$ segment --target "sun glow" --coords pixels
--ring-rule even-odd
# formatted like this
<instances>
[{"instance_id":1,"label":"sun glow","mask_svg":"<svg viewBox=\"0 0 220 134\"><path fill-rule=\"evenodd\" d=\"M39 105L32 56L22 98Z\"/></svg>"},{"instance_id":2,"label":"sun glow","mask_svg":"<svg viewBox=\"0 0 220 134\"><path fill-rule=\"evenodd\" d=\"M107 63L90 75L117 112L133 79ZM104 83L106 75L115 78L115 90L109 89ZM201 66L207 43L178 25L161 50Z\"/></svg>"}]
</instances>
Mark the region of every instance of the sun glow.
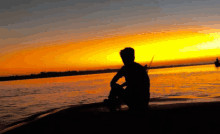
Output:
<instances>
[{"instance_id":1,"label":"sun glow","mask_svg":"<svg viewBox=\"0 0 220 134\"><path fill-rule=\"evenodd\" d=\"M206 51L202 51L197 48L202 47L202 43L203 44L217 44L218 37L211 34L184 32L174 32L172 33L148 34L131 37L129 38L135 38L138 40L134 43L135 42L129 43L131 44L123 46L125 47L130 46L128 47L133 47L135 50L135 60L138 62L149 62L154 55L156 55L154 61L155 62L170 60L174 60L191 58L198 57L204 55L204 54L210 56L214 54L209 50L211 47L207 47ZM107 55L107 60L111 61L112 62L117 63L121 62L119 54L120 49L117 49L117 51L113 52L109 55ZM214 45L211 46L213 47ZM192 51L194 52L189 52Z\"/></svg>"},{"instance_id":2,"label":"sun glow","mask_svg":"<svg viewBox=\"0 0 220 134\"><path fill-rule=\"evenodd\" d=\"M205 33L186 30L184 31L173 31L157 33L149 33L120 36L108 38L76 42L70 41L63 42L62 44L57 44L46 46L47 42L42 43L42 47L25 49L17 51L1 56L0 60L2 64L0 65L1 73L7 75L7 71L14 72L25 73L45 71L56 71L79 70L98 69L104 67L115 65L123 65L122 61L119 54L120 50L126 47L133 47L135 50L135 61L141 63L149 63L155 54L154 62L174 61L183 59L198 58L204 57L211 56L215 57L218 53L219 49L220 37L220 33Z\"/></svg>"}]
</instances>

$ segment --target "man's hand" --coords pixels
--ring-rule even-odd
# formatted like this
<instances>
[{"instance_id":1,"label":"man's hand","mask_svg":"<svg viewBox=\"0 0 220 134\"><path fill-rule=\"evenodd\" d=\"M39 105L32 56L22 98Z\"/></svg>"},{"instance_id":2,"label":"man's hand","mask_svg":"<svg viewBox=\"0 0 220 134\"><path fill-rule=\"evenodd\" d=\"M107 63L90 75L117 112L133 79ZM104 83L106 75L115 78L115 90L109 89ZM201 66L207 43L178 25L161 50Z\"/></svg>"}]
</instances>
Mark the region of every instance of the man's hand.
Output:
<instances>
[{"instance_id":1,"label":"man's hand","mask_svg":"<svg viewBox=\"0 0 220 134\"><path fill-rule=\"evenodd\" d=\"M122 77L120 74L121 73L117 73L113 78L110 83L110 85L112 88L116 86L117 85L119 84L115 83Z\"/></svg>"},{"instance_id":2,"label":"man's hand","mask_svg":"<svg viewBox=\"0 0 220 134\"><path fill-rule=\"evenodd\" d=\"M121 85L122 87L127 86L127 83L126 82Z\"/></svg>"}]
</instances>

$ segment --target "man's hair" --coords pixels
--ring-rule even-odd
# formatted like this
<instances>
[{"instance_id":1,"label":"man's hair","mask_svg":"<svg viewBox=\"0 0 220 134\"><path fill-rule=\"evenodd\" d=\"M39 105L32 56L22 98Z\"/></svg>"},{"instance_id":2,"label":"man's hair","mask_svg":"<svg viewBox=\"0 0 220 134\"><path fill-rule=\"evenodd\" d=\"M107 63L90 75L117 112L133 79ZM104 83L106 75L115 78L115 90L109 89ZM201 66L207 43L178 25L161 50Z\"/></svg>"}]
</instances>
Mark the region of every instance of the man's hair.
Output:
<instances>
[{"instance_id":1,"label":"man's hair","mask_svg":"<svg viewBox=\"0 0 220 134\"><path fill-rule=\"evenodd\" d=\"M120 56L123 58L130 58L128 59L133 58L134 58L134 49L130 47L126 47L126 48L120 51Z\"/></svg>"}]
</instances>

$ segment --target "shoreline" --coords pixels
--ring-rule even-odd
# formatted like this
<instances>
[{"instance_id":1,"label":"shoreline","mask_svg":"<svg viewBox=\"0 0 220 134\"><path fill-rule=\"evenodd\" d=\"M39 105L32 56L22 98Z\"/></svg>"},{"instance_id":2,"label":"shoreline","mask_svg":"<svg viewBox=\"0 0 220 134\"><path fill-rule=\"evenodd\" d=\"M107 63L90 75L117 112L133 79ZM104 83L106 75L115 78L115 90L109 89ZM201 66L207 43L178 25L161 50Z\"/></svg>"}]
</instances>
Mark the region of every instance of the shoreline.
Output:
<instances>
[{"instance_id":1,"label":"shoreline","mask_svg":"<svg viewBox=\"0 0 220 134\"><path fill-rule=\"evenodd\" d=\"M98 107L102 107L105 105L101 102L98 102L96 103L83 104L77 105L73 104L75 105L64 106L59 108L55 108L44 111L39 112L35 113L32 113L34 114L24 119L21 119L17 121L7 125L3 126L0 126L0 131L0 132L5 129L11 128L12 127L14 128L16 126L21 126L18 124L24 124L22 123L27 122L34 121L36 119L43 117L52 113L55 111L59 111L63 109L73 108L77 108L77 109L81 108L85 108L89 109L88 108ZM179 101L183 102L191 99L183 98L165 98L159 97L157 98L151 98L150 103L162 103L164 104L164 102L167 103L172 102L170 103L175 102L179 102ZM122 104L122 108L123 107L126 105ZM3 128L2 130L1 128L1 127ZM162 104L158 104L160 105Z\"/></svg>"},{"instance_id":2,"label":"shoreline","mask_svg":"<svg viewBox=\"0 0 220 134\"><path fill-rule=\"evenodd\" d=\"M74 71L58 72L42 72L39 74L22 75L18 76L14 76L0 77L0 82L8 81L21 80L35 79L44 78L62 77L70 76L87 75L94 74L111 73L116 72L120 69L106 69L104 70L96 70L80 71ZM147 68L150 70L151 69L160 69L167 68L180 67L195 66L202 65L206 65L215 64L213 63L207 63L203 64L199 64L185 65L181 65L165 66L159 66Z\"/></svg>"},{"instance_id":3,"label":"shoreline","mask_svg":"<svg viewBox=\"0 0 220 134\"><path fill-rule=\"evenodd\" d=\"M84 124L84 129L88 128L91 124L93 127L93 123L98 124L98 126L102 127L102 123L107 124L104 126L108 128L115 127L113 122L118 121L122 123L129 123L135 125L131 122L139 122L144 120L149 123L155 122L153 120L149 122L149 120L144 118L137 118L132 115L127 111L127 107L122 108L122 110L115 113L109 113L107 108L103 108L103 103L92 103L94 104L75 105L59 109L47 110L49 111L45 113L40 115L19 123L6 128L0 131L0 133L4 133L8 134L13 133L48 133L52 132L55 133L59 133L57 129L61 130L65 129L66 132L68 130L74 132L71 128L71 125L81 128L84 132L82 124ZM168 121L167 123L175 126L176 124L173 124L172 120L175 120L177 124L184 122L175 119L181 118L179 119L186 120L182 116L189 120L188 122L193 121L200 124L200 118L197 117L198 121L193 120L194 117L201 115L201 119L205 119L205 121L201 121L206 124L215 120L220 119L218 114L220 111L220 101L215 102L204 102L180 103L159 105L153 104L150 105L150 118L154 118L156 122L163 122L162 118L167 118L167 115L172 122ZM33 132L32 128L33 129L39 129L39 131ZM48 128L42 127L45 125L49 125ZM208 118L208 116L213 116L216 118ZM161 127L166 124L166 121ZM153 125L152 128L157 127ZM91 122L88 124L85 122Z\"/></svg>"}]
</instances>

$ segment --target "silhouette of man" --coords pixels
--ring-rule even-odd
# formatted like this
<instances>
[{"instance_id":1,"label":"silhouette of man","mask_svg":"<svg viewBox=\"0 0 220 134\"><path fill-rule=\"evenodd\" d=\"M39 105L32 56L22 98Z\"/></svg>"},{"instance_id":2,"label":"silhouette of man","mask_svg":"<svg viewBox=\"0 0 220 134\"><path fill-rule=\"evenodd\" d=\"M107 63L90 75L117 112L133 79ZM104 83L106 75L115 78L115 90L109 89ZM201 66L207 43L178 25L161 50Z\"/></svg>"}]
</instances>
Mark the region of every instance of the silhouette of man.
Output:
<instances>
[{"instance_id":1,"label":"silhouette of man","mask_svg":"<svg viewBox=\"0 0 220 134\"><path fill-rule=\"evenodd\" d=\"M116 111L116 108L118 104L121 100L129 107L129 110L147 110L150 96L149 88L150 90L150 82L149 77L146 71L145 67L135 62L134 61L135 57L134 53L134 49L129 47L126 47L126 48L120 51L120 55L124 64L122 67L113 78L110 83L111 89L110 93L108 97L108 100L104 100L111 112L112 111ZM126 82L121 85L120 85L116 83L123 75L125 78ZM124 87L127 86L124 90L123 86Z\"/></svg>"}]
</instances>

